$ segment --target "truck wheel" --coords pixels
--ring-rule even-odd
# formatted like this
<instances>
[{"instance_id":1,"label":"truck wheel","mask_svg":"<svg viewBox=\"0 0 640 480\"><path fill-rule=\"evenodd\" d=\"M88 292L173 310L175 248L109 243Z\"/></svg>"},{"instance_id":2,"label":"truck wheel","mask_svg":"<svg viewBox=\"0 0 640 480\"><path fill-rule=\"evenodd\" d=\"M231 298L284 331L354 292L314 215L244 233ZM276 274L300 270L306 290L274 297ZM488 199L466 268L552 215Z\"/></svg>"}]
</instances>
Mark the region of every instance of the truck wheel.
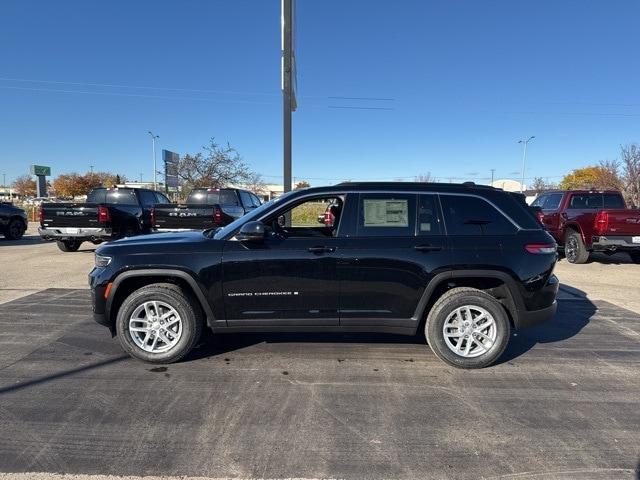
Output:
<instances>
[{"instance_id":1,"label":"truck wheel","mask_svg":"<svg viewBox=\"0 0 640 480\"><path fill-rule=\"evenodd\" d=\"M12 219L9 223L4 234L5 238L9 240L18 240L22 238L24 234L26 229L23 222L17 219Z\"/></svg>"},{"instance_id":2,"label":"truck wheel","mask_svg":"<svg viewBox=\"0 0 640 480\"><path fill-rule=\"evenodd\" d=\"M631 251L633 252L629 252L630 257L633 262L637 264L640 264L640 251Z\"/></svg>"},{"instance_id":3,"label":"truck wheel","mask_svg":"<svg viewBox=\"0 0 640 480\"><path fill-rule=\"evenodd\" d=\"M132 225L127 225L129 226L124 227L122 231L121 238L125 238L135 236L139 233L136 227Z\"/></svg>"},{"instance_id":4,"label":"truck wheel","mask_svg":"<svg viewBox=\"0 0 640 480\"><path fill-rule=\"evenodd\" d=\"M569 231L567 235L565 243L565 257L569 263L578 264L584 264L589 258L589 252L585 246L580 233L575 231Z\"/></svg>"},{"instance_id":5,"label":"truck wheel","mask_svg":"<svg viewBox=\"0 0 640 480\"><path fill-rule=\"evenodd\" d=\"M136 290L127 297L119 308L116 320L116 329L119 341L124 350L133 357L147 362L165 364L179 361L191 351L201 336L203 321L202 314L199 307L191 297L176 285L159 283L149 285Z\"/></svg>"},{"instance_id":6,"label":"truck wheel","mask_svg":"<svg viewBox=\"0 0 640 480\"><path fill-rule=\"evenodd\" d=\"M425 327L425 334L428 343L435 355L446 363L457 368L470 369L483 368L493 363L504 352L510 337L510 323L503 306L492 296L480 290L466 287L460 287L449 290L436 301L428 315Z\"/></svg>"},{"instance_id":7,"label":"truck wheel","mask_svg":"<svg viewBox=\"0 0 640 480\"><path fill-rule=\"evenodd\" d=\"M80 247L82 243L82 241L76 240L59 240L56 242L59 249L64 252L73 252L77 251Z\"/></svg>"}]
</instances>

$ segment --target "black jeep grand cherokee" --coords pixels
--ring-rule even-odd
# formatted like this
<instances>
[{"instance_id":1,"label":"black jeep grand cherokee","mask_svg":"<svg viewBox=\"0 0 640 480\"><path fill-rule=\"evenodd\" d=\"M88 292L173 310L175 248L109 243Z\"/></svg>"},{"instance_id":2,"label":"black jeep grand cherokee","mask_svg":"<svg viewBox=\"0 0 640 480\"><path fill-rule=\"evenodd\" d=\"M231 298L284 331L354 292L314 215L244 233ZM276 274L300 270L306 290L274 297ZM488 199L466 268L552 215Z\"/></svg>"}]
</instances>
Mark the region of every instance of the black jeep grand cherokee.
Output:
<instances>
[{"instance_id":1,"label":"black jeep grand cherokee","mask_svg":"<svg viewBox=\"0 0 640 480\"><path fill-rule=\"evenodd\" d=\"M181 359L195 346L205 325L217 333L247 331L380 331L413 335L424 329L428 344L438 357L454 367L479 368L491 364L504 352L512 331L551 319L556 309L557 278L552 274L556 259L556 243L527 208L522 197L489 187L470 185L410 183L345 183L334 186L297 190L265 204L223 228L216 230L132 237L101 246L96 253L96 266L90 274L95 320L109 327L129 354L146 362L167 363ZM337 205L334 225L318 225L316 216L329 204Z\"/></svg>"}]
</instances>

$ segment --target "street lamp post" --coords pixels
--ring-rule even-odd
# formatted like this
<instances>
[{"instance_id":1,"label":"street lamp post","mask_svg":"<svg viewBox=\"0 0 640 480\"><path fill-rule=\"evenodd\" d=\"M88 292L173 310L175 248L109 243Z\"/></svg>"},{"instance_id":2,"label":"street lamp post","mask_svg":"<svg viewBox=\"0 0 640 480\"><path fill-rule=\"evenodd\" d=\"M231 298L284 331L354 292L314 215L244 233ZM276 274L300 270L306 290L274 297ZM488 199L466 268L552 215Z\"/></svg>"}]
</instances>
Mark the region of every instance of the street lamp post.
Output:
<instances>
[{"instance_id":1,"label":"street lamp post","mask_svg":"<svg viewBox=\"0 0 640 480\"><path fill-rule=\"evenodd\" d=\"M160 138L160 136L159 135L155 135L150 131L147 132L151 136L152 140L152 145L153 167L153 180L154 190L157 190L157 177L156 156L155 149L156 143L156 139Z\"/></svg>"},{"instance_id":2,"label":"street lamp post","mask_svg":"<svg viewBox=\"0 0 640 480\"><path fill-rule=\"evenodd\" d=\"M535 136L531 136L527 139L522 139L517 142L524 145L523 146L522 168L521 185L521 193L523 192L524 188L525 171L526 157L527 146L529 142L535 138Z\"/></svg>"}]
</instances>

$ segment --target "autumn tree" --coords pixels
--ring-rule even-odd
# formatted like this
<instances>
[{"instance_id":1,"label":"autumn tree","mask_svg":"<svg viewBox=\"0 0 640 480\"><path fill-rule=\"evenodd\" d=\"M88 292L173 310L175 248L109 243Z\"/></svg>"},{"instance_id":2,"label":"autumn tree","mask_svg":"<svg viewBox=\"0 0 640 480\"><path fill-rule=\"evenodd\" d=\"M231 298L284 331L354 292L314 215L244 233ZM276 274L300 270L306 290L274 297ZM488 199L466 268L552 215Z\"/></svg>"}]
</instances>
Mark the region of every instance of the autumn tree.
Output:
<instances>
[{"instance_id":1,"label":"autumn tree","mask_svg":"<svg viewBox=\"0 0 640 480\"><path fill-rule=\"evenodd\" d=\"M54 180L52 186L57 195L63 197L74 197L88 194L91 189L99 187L108 187L122 182L123 176L106 172L91 172L83 175L77 173L61 174Z\"/></svg>"},{"instance_id":2,"label":"autumn tree","mask_svg":"<svg viewBox=\"0 0 640 480\"><path fill-rule=\"evenodd\" d=\"M621 189L621 182L616 170L610 165L605 162L598 166L593 166L576 169L564 176L559 185L560 189L581 189L585 188L606 189Z\"/></svg>"},{"instance_id":3,"label":"autumn tree","mask_svg":"<svg viewBox=\"0 0 640 480\"><path fill-rule=\"evenodd\" d=\"M310 187L310 183L307 181L302 180L302 181L297 182L295 185L294 190L296 190Z\"/></svg>"},{"instance_id":4,"label":"autumn tree","mask_svg":"<svg viewBox=\"0 0 640 480\"><path fill-rule=\"evenodd\" d=\"M224 146L218 145L212 137L209 144L203 147L203 151L195 154L185 154L177 163L177 175L183 186L183 191L188 191L196 187L203 187L212 186L221 188L233 184L245 184L249 180L251 172L236 150L228 144Z\"/></svg>"},{"instance_id":5,"label":"autumn tree","mask_svg":"<svg viewBox=\"0 0 640 480\"><path fill-rule=\"evenodd\" d=\"M19 196L35 196L37 191L36 182L30 175L26 174L21 176L17 177L13 183L13 188Z\"/></svg>"}]
</instances>

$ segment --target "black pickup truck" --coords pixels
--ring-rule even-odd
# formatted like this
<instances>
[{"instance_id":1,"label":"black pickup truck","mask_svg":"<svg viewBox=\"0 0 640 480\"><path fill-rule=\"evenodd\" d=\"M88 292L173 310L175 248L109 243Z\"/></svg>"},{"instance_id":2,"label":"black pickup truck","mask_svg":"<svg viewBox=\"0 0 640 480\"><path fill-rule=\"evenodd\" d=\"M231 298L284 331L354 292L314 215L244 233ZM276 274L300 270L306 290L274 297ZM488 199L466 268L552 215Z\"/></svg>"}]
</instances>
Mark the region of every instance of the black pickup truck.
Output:
<instances>
[{"instance_id":1,"label":"black pickup truck","mask_svg":"<svg viewBox=\"0 0 640 480\"><path fill-rule=\"evenodd\" d=\"M97 244L104 241L151 232L153 206L158 204L169 203L167 197L158 192L140 188L114 188L97 188L90 191L86 203L42 203L39 213L40 226L39 233L44 240L57 240L58 247L65 252L77 251L84 240Z\"/></svg>"},{"instance_id":2,"label":"black pickup truck","mask_svg":"<svg viewBox=\"0 0 640 480\"><path fill-rule=\"evenodd\" d=\"M261 205L260 199L254 194L245 190L229 188L220 189L216 188L198 188L191 191L185 204L166 204L162 203L155 206L153 217L153 230L161 231L202 230L226 225L237 219Z\"/></svg>"},{"instance_id":3,"label":"black pickup truck","mask_svg":"<svg viewBox=\"0 0 640 480\"><path fill-rule=\"evenodd\" d=\"M451 366L477 369L491 364L501 356L510 340L512 329L520 329L546 321L554 315L559 283L553 272L557 257L557 246L520 197L486 186L413 183L350 183L290 191L220 229L150 235L106 244L96 250L94 270L89 275L95 320L111 329L127 353L146 362L169 363L181 359L193 349L205 327L217 334L239 332L292 331L386 332L410 335L423 331L434 354ZM331 225L317 223L308 213L319 215L329 205L334 207Z\"/></svg>"}]
</instances>

